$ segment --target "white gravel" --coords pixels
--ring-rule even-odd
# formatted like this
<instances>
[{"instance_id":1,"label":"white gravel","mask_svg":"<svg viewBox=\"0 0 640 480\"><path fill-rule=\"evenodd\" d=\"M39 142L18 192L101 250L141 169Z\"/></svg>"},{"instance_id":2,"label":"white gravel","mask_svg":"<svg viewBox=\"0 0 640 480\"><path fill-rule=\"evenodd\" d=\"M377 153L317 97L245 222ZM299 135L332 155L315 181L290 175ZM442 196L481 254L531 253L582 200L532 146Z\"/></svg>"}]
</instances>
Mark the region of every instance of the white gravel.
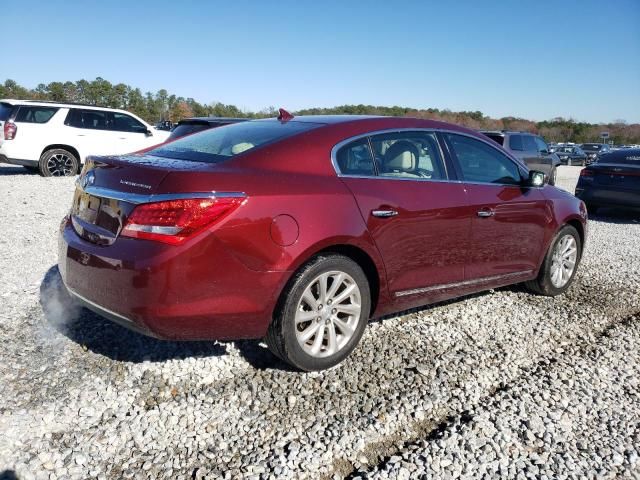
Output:
<instances>
[{"instance_id":1,"label":"white gravel","mask_svg":"<svg viewBox=\"0 0 640 480\"><path fill-rule=\"evenodd\" d=\"M289 371L258 342L165 343L134 334L61 301L55 286L57 227L70 205L74 179L46 179L0 163L0 285L0 478L14 474L19 478L315 478L322 477L417 478L479 478L640 478L640 223L636 218L605 210L590 222L587 248L577 281L566 295L553 299L531 295L518 287L510 287L372 322L355 353L335 370L308 374ZM580 167L560 167L559 184L572 192Z\"/></svg>"}]
</instances>

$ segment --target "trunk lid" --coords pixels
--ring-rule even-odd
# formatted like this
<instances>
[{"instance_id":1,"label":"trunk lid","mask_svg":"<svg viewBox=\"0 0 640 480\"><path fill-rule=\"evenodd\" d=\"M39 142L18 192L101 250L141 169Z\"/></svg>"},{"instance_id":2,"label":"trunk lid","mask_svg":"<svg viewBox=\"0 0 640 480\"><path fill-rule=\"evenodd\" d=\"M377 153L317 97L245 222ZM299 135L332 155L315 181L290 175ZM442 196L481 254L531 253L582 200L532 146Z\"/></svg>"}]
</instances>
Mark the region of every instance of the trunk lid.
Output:
<instances>
[{"instance_id":1,"label":"trunk lid","mask_svg":"<svg viewBox=\"0 0 640 480\"><path fill-rule=\"evenodd\" d=\"M89 157L78 180L70 214L73 226L77 234L87 241L97 244L110 245L115 241L125 224L128 217L137 204L153 201L153 196L162 192L161 185L163 181L171 172L190 171L204 166L200 163L156 157L149 155L131 155L116 157Z\"/></svg>"},{"instance_id":2,"label":"trunk lid","mask_svg":"<svg viewBox=\"0 0 640 480\"><path fill-rule=\"evenodd\" d=\"M610 163L612 164L595 164L590 167L594 172L594 179L598 184L603 185L619 187L625 189L640 190L640 165L620 164Z\"/></svg>"}]
</instances>

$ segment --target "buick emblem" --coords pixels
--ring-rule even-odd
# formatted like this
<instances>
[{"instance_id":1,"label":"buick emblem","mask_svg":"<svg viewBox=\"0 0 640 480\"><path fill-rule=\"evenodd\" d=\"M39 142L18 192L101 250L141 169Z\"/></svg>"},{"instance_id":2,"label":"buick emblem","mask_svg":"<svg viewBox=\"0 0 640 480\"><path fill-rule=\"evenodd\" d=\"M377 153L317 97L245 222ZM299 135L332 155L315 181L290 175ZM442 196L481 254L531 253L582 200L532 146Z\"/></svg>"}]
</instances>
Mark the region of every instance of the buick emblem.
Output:
<instances>
[{"instance_id":1,"label":"buick emblem","mask_svg":"<svg viewBox=\"0 0 640 480\"><path fill-rule=\"evenodd\" d=\"M89 186L93 185L95 181L95 173L92 171L90 171L82 177L81 182L81 187L84 189Z\"/></svg>"}]
</instances>

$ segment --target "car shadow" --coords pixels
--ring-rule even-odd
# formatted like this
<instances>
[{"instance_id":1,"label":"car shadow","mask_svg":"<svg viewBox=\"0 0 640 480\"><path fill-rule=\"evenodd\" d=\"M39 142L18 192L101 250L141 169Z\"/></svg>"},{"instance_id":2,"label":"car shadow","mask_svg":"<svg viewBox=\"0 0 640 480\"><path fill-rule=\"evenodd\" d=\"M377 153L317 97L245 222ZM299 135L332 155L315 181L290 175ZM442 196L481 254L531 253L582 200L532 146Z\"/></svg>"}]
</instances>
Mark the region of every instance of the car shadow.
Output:
<instances>
[{"instance_id":1,"label":"car shadow","mask_svg":"<svg viewBox=\"0 0 640 480\"><path fill-rule=\"evenodd\" d=\"M0 480L19 480L19 478L15 472L14 470L5 470L0 472Z\"/></svg>"},{"instance_id":2,"label":"car shadow","mask_svg":"<svg viewBox=\"0 0 640 480\"><path fill-rule=\"evenodd\" d=\"M640 211L615 208L609 208L603 207L598 209L597 213L588 215L590 220L614 224L640 223Z\"/></svg>"},{"instance_id":3,"label":"car shadow","mask_svg":"<svg viewBox=\"0 0 640 480\"><path fill-rule=\"evenodd\" d=\"M79 306L68 294L63 284L57 266L53 266L46 273L40 285L40 301L46 322L52 328L69 339L93 352L118 361L138 363L146 361L159 362L174 359L183 359L193 357L212 357L226 355L228 346L219 342L207 341L181 342L160 340L131 331Z\"/></svg>"},{"instance_id":4,"label":"car shadow","mask_svg":"<svg viewBox=\"0 0 640 480\"><path fill-rule=\"evenodd\" d=\"M19 175L38 175L38 171L31 171L21 166L17 166L8 164L0 164L0 176Z\"/></svg>"}]
</instances>

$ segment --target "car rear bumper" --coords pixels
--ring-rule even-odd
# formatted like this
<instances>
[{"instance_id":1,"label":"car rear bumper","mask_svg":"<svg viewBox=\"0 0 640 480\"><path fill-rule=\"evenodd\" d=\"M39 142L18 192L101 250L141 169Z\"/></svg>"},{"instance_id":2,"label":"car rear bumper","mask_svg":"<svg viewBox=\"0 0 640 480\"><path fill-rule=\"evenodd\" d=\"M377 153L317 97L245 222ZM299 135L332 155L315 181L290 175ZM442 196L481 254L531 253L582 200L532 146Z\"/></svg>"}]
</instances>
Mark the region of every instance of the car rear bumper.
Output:
<instances>
[{"instance_id":1,"label":"car rear bumper","mask_svg":"<svg viewBox=\"0 0 640 480\"><path fill-rule=\"evenodd\" d=\"M608 207L618 207L634 209L640 209L640 191L603 186L583 187L579 185L576 189L575 195L587 204Z\"/></svg>"},{"instance_id":2,"label":"car rear bumper","mask_svg":"<svg viewBox=\"0 0 640 480\"><path fill-rule=\"evenodd\" d=\"M3 154L0 154L0 163L4 163L22 166L34 167L38 167L38 161L30 160L18 159L10 158Z\"/></svg>"},{"instance_id":3,"label":"car rear bumper","mask_svg":"<svg viewBox=\"0 0 640 480\"><path fill-rule=\"evenodd\" d=\"M59 239L59 268L62 279L69 292L85 307L129 329L157 338L179 340L199 340L260 338L265 335L281 289L289 276L289 272L261 272L248 269L227 250L223 243L211 235L187 245L176 247L148 241L121 237L114 244L107 247L96 245L81 239L75 232L69 222L65 221L61 227Z\"/></svg>"}]
</instances>

